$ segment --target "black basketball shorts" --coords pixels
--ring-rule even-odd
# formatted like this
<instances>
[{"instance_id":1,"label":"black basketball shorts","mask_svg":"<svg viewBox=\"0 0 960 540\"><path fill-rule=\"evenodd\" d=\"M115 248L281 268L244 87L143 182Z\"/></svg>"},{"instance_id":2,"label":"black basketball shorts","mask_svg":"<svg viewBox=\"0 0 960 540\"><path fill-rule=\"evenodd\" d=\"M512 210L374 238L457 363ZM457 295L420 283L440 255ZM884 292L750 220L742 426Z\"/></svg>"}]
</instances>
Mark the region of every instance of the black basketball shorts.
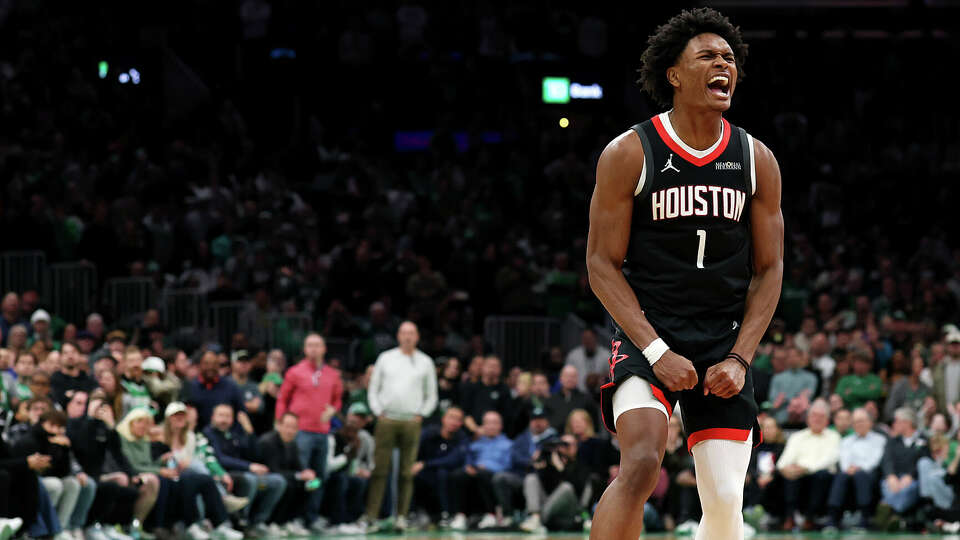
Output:
<instances>
[{"instance_id":1,"label":"black basketball shorts","mask_svg":"<svg viewBox=\"0 0 960 540\"><path fill-rule=\"evenodd\" d=\"M612 408L613 394L621 383L632 376L638 376L649 383L654 397L666 407L668 414L672 414L675 404L679 401L689 451L700 441L711 439L722 439L746 441L754 429L753 444L762 443L762 434L757 421L758 407L755 401L752 374L748 369L743 387L738 395L724 399L713 394L703 395L703 382L708 368L722 361L733 348L739 332L740 320L732 318L696 319L681 319L662 314L653 314L647 310L646 316L659 335L673 351L692 361L698 377L697 385L692 389L672 393L657 377L640 349L618 327L612 339L609 380L601 389L601 413L605 427L612 433L616 432Z\"/></svg>"}]
</instances>

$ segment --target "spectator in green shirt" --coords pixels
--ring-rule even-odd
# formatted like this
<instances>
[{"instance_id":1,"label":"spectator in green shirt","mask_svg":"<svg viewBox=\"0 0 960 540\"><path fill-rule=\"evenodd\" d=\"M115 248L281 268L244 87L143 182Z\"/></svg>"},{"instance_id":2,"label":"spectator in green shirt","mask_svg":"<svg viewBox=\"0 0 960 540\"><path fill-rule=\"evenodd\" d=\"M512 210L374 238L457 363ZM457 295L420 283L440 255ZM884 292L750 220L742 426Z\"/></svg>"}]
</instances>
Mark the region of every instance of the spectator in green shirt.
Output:
<instances>
[{"instance_id":1,"label":"spectator in green shirt","mask_svg":"<svg viewBox=\"0 0 960 540\"><path fill-rule=\"evenodd\" d=\"M841 378L838 382L835 392L842 398L845 407L852 409L863 406L869 401L877 401L883 396L883 383L879 376L871 371L873 361L869 353L861 350L851 350L847 356L852 356L854 372Z\"/></svg>"}]
</instances>

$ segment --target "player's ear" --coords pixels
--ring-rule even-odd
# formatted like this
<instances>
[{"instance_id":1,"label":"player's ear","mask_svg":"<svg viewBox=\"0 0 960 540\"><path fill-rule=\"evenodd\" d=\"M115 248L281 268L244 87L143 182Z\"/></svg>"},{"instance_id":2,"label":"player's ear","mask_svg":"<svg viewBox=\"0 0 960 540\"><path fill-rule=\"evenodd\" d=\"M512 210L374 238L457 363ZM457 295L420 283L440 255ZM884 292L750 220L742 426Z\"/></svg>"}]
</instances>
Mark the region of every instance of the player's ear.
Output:
<instances>
[{"instance_id":1,"label":"player's ear","mask_svg":"<svg viewBox=\"0 0 960 540\"><path fill-rule=\"evenodd\" d=\"M668 68L666 73L668 81L673 87L678 88L680 87L680 83L679 72L677 68L672 66L673 67Z\"/></svg>"}]
</instances>

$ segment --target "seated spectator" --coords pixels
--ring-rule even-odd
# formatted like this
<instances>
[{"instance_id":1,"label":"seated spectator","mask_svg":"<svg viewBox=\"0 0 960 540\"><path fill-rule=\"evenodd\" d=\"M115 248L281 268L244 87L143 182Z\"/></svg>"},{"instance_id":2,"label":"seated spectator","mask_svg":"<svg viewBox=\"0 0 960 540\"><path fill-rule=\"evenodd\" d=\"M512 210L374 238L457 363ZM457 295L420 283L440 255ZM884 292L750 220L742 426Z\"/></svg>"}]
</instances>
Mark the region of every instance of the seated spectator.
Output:
<instances>
[{"instance_id":1,"label":"seated spectator","mask_svg":"<svg viewBox=\"0 0 960 540\"><path fill-rule=\"evenodd\" d=\"M540 443L557 435L557 431L549 424L546 411L541 408L532 410L528 428L514 439L510 454L510 465L509 470L496 473L493 477L492 481L498 509L500 514L510 519L513 514L513 500L515 496L521 494L524 484L524 478L528 473L533 471L533 459L539 447ZM508 525L508 522L501 522L500 525Z\"/></svg>"},{"instance_id":2,"label":"seated spectator","mask_svg":"<svg viewBox=\"0 0 960 540\"><path fill-rule=\"evenodd\" d=\"M195 432L188 416L188 407L183 402L172 402L165 409L163 429L163 444L169 448L178 470L188 470L198 474L212 476L217 483L218 490L221 494L226 512L231 514L247 506L251 500L245 497L238 497L229 493L234 487L232 478L218 462L212 447L204 436Z\"/></svg>"},{"instance_id":3,"label":"seated spectator","mask_svg":"<svg viewBox=\"0 0 960 540\"><path fill-rule=\"evenodd\" d=\"M50 467L50 456L42 455L18 456L3 438L0 438L0 528L9 527L13 536L20 529L28 530L36 518L38 511L38 492L39 486L35 475Z\"/></svg>"},{"instance_id":4,"label":"seated spectator","mask_svg":"<svg viewBox=\"0 0 960 540\"><path fill-rule=\"evenodd\" d=\"M15 411L20 403L28 400L33 396L29 386L30 381L32 376L36 370L37 360L35 356L31 353L23 353L17 357L13 366L14 372L13 376L5 370L2 374L6 393L10 409Z\"/></svg>"},{"instance_id":5,"label":"seated spectator","mask_svg":"<svg viewBox=\"0 0 960 540\"><path fill-rule=\"evenodd\" d=\"M143 380L150 395L156 402L160 409L164 409L171 403L177 400L181 391L181 381L169 372L167 364L162 358L155 356L150 356L144 360L142 365L143 375Z\"/></svg>"},{"instance_id":6,"label":"seated spectator","mask_svg":"<svg viewBox=\"0 0 960 540\"><path fill-rule=\"evenodd\" d=\"M75 536L82 528L96 491L96 484L80 469L73 456L70 447L70 441L66 436L67 415L59 410L52 410L43 414L29 432L17 442L14 451L17 455L25 457L37 454L51 456L50 467L42 472L41 480L50 497L52 504L56 507L60 525L63 530ZM80 507L78 514L74 516L78 503Z\"/></svg>"},{"instance_id":7,"label":"seated spectator","mask_svg":"<svg viewBox=\"0 0 960 540\"><path fill-rule=\"evenodd\" d=\"M446 360L440 368L438 379L438 405L435 412L435 416L442 416L443 412L452 406L457 406L461 402L459 394L460 386L460 360L454 356Z\"/></svg>"},{"instance_id":8,"label":"seated spectator","mask_svg":"<svg viewBox=\"0 0 960 540\"><path fill-rule=\"evenodd\" d=\"M880 530L886 530L892 523L903 518L904 514L915 506L919 498L919 486L917 482L917 463L921 457L928 456L928 445L917 428L916 413L907 407L895 410L893 426L890 433L891 438L887 441L881 463L881 482L882 499L877 508L875 519L875 527Z\"/></svg>"},{"instance_id":9,"label":"seated spectator","mask_svg":"<svg viewBox=\"0 0 960 540\"><path fill-rule=\"evenodd\" d=\"M451 476L451 511L455 514L450 526L453 530L465 530L467 525L466 513L469 507L476 509L483 517L479 524L479 528L492 528L500 522L494 514L496 503L494 495L492 479L496 473L506 471L510 465L510 450L513 444L502 432L502 420L500 414L495 411L487 411L483 417L483 422L478 431L479 437L469 445L465 462L465 467L454 472Z\"/></svg>"},{"instance_id":10,"label":"seated spectator","mask_svg":"<svg viewBox=\"0 0 960 540\"><path fill-rule=\"evenodd\" d=\"M102 392L103 396L103 401L109 405L113 410L113 414L114 418L123 418L123 413L124 393L123 388L119 383L119 377L113 369L104 369L97 373L97 380L99 388Z\"/></svg>"},{"instance_id":11,"label":"seated spectator","mask_svg":"<svg viewBox=\"0 0 960 540\"><path fill-rule=\"evenodd\" d=\"M51 375L45 371L37 370L32 376L28 385L32 396L45 398L53 400L51 389Z\"/></svg>"},{"instance_id":12,"label":"seated spectator","mask_svg":"<svg viewBox=\"0 0 960 540\"><path fill-rule=\"evenodd\" d=\"M576 368L578 375L577 387L583 392L587 392L586 379L590 374L599 374L606 376L609 369L610 349L598 346L597 333L591 328L585 328L581 334L581 345L570 350L566 355L565 364Z\"/></svg>"},{"instance_id":13,"label":"seated spectator","mask_svg":"<svg viewBox=\"0 0 960 540\"><path fill-rule=\"evenodd\" d=\"M67 408L68 417L67 432L73 452L84 473L97 483L96 495L89 513L88 522L93 524L84 531L88 540L102 540L101 523L117 524L133 523L134 530L144 525L158 497L159 481L155 474L136 472L122 451L120 439L116 431L112 407L101 399L90 399L86 410L80 410L79 405L85 396L84 392L76 392Z\"/></svg>"},{"instance_id":14,"label":"seated spectator","mask_svg":"<svg viewBox=\"0 0 960 540\"><path fill-rule=\"evenodd\" d=\"M832 415L833 422L830 426L830 429L837 432L842 438L853 433L852 424L852 416L850 410L843 408L834 411Z\"/></svg>"},{"instance_id":15,"label":"seated spectator","mask_svg":"<svg viewBox=\"0 0 960 540\"><path fill-rule=\"evenodd\" d=\"M936 525L943 531L944 522L954 523L960 521L960 504L954 486L956 479L957 468L960 463L960 459L956 458L951 462L946 461L950 443L944 435L935 435L929 439L930 456L921 457L917 462L919 493L921 498L931 501Z\"/></svg>"},{"instance_id":16,"label":"seated spectator","mask_svg":"<svg viewBox=\"0 0 960 540\"><path fill-rule=\"evenodd\" d=\"M782 510L783 477L777 472L776 463L782 454L785 447L785 440L784 435L773 416L765 416L760 422L763 437L762 442L753 449L750 464L748 468L744 496L744 509L745 515L751 512L758 516L757 522L767 516L774 518L782 515Z\"/></svg>"},{"instance_id":17,"label":"seated spectator","mask_svg":"<svg viewBox=\"0 0 960 540\"><path fill-rule=\"evenodd\" d=\"M693 458L687 449L686 440L679 415L672 415L669 422L666 446L662 466L667 476L668 484L663 512L667 530L674 531L676 524L698 524L701 511L697 493L696 475Z\"/></svg>"},{"instance_id":18,"label":"seated spectator","mask_svg":"<svg viewBox=\"0 0 960 540\"><path fill-rule=\"evenodd\" d=\"M840 520L843 510L847 509L846 501L849 487L852 483L855 507L861 514L859 528L866 529L868 524L868 516L873 506L874 496L879 477L878 467L883 456L887 438L871 430L873 425L870 417L864 409L858 408L853 411L853 425L854 433L844 437L840 443L839 456L839 470L834 478L827 505L830 515L829 527L837 528L840 524Z\"/></svg>"},{"instance_id":19,"label":"seated spectator","mask_svg":"<svg viewBox=\"0 0 960 540\"><path fill-rule=\"evenodd\" d=\"M16 445L21 438L27 435L32 427L38 424L40 417L47 412L54 409L54 404L49 398L41 397L35 397L21 403L15 418L16 422L9 427L6 438L11 444Z\"/></svg>"},{"instance_id":20,"label":"seated spectator","mask_svg":"<svg viewBox=\"0 0 960 540\"><path fill-rule=\"evenodd\" d=\"M577 441L573 435L564 435L546 441L533 457L533 472L526 474L524 481L524 493L529 517L519 526L523 530L529 532L539 531L545 526L551 530L582 530L581 512L586 509L591 498L591 487L588 479L589 471L577 464Z\"/></svg>"},{"instance_id":21,"label":"seated spectator","mask_svg":"<svg viewBox=\"0 0 960 540\"><path fill-rule=\"evenodd\" d=\"M160 490L154 514L158 524L166 525L167 519L165 508L170 499L181 502L180 517L183 522L190 525L186 528L186 535L194 540L208 540L210 536L201 523L196 502L198 495L202 498L208 518L214 526L214 535L225 540L239 540L243 538L243 534L231 528L220 496L212 477L181 469L177 463L174 467L167 466L172 458L172 452L167 451L155 457L148 433L153 424L153 415L147 408L134 408L117 426L117 431L120 436L122 450L134 469L140 473L153 473L160 477ZM164 450L165 446L157 451Z\"/></svg>"},{"instance_id":22,"label":"seated spectator","mask_svg":"<svg viewBox=\"0 0 960 540\"><path fill-rule=\"evenodd\" d=\"M805 518L804 530L812 530L814 520L822 513L838 458L840 436L834 431L826 429L829 416L829 407L825 401L817 399L810 407L807 413L807 428L795 433L788 438L784 451L777 463L777 469L784 478L784 496L785 518L782 530L787 531L795 528L794 512L799 510Z\"/></svg>"},{"instance_id":23,"label":"seated spectator","mask_svg":"<svg viewBox=\"0 0 960 540\"><path fill-rule=\"evenodd\" d=\"M497 412L501 418L509 418L510 389L501 380L502 367L500 359L495 356L488 356L482 360L480 380L476 383L468 382L463 383L460 390L461 404L465 413L465 427L472 433L476 433L479 428L478 420L482 419L487 411L493 410Z\"/></svg>"},{"instance_id":24,"label":"seated spectator","mask_svg":"<svg viewBox=\"0 0 960 540\"><path fill-rule=\"evenodd\" d=\"M791 424L800 424L806 416L810 403L815 398L818 381L817 376L805 369L807 365L807 354L797 348L789 348L787 356L787 369L774 375L770 381L769 399L772 403L771 413L780 425Z\"/></svg>"},{"instance_id":25,"label":"seated spectator","mask_svg":"<svg viewBox=\"0 0 960 540\"><path fill-rule=\"evenodd\" d=\"M274 511L274 522L285 527L280 533L292 536L309 536L310 531L303 526L302 520L305 513L305 501L309 498L318 496L319 492L314 484L320 481L314 471L300 464L299 451L295 441L299 426L299 419L294 413L288 412L275 422L275 429L261 436L257 443L258 454L263 457L265 466L275 473L282 475L286 479L287 487L283 496Z\"/></svg>"},{"instance_id":26,"label":"seated spectator","mask_svg":"<svg viewBox=\"0 0 960 540\"><path fill-rule=\"evenodd\" d=\"M574 435L578 442L577 460L597 477L605 477L610 467L619 463L619 455L608 440L596 436L593 420L589 413L582 409L574 409L569 416L563 433ZM602 493L602 491L594 489L595 493Z\"/></svg>"},{"instance_id":27,"label":"seated spectator","mask_svg":"<svg viewBox=\"0 0 960 540\"><path fill-rule=\"evenodd\" d=\"M856 349L849 352L847 356L852 356L853 364L853 372L839 379L835 391L843 400L844 406L850 409L864 406L869 401L879 401L883 394L883 382L877 374L871 372L873 361L869 352Z\"/></svg>"},{"instance_id":28,"label":"seated spectator","mask_svg":"<svg viewBox=\"0 0 960 540\"><path fill-rule=\"evenodd\" d=\"M331 458L328 462L329 488L325 493L335 494L333 522L350 525L360 518L366 508L365 500L370 479L375 466L375 441L373 436L363 428L366 423L366 417L369 412L363 403L358 402L351 405L345 423L331 438Z\"/></svg>"},{"instance_id":29,"label":"seated spectator","mask_svg":"<svg viewBox=\"0 0 960 540\"><path fill-rule=\"evenodd\" d=\"M547 400L546 409L549 416L550 425L557 431L563 430L571 412L576 409L586 410L594 421L596 420L596 406L591 398L577 387L579 376L577 368L568 365L562 368L559 379L560 389Z\"/></svg>"},{"instance_id":30,"label":"seated spectator","mask_svg":"<svg viewBox=\"0 0 960 540\"><path fill-rule=\"evenodd\" d=\"M530 372L518 371L513 379L513 383L509 385L511 390L511 394L509 410L510 415L506 422L506 427L505 432L508 437L515 437L525 430L529 424L531 408L528 406L530 402L532 379L532 375Z\"/></svg>"},{"instance_id":31,"label":"seated spectator","mask_svg":"<svg viewBox=\"0 0 960 540\"><path fill-rule=\"evenodd\" d=\"M151 406L154 401L148 390L143 375L143 357L139 349L130 346L124 353L123 360L123 373L118 383L123 389L121 413L121 417L125 417L132 409L140 407L145 408Z\"/></svg>"},{"instance_id":32,"label":"seated spectator","mask_svg":"<svg viewBox=\"0 0 960 540\"><path fill-rule=\"evenodd\" d=\"M203 429L203 433L214 448L218 462L234 477L234 481L244 482L242 486L238 486L237 494L244 496L250 500L250 504L245 510L249 518L249 522L256 534L263 536L271 533L266 524L283 495L287 485L286 479L280 474L271 471L269 467L253 460L257 458L255 442L252 434L239 426L234 420L234 409L228 404L224 403L215 407L211 424Z\"/></svg>"},{"instance_id":33,"label":"seated spectator","mask_svg":"<svg viewBox=\"0 0 960 540\"><path fill-rule=\"evenodd\" d=\"M920 376L925 367L923 357L919 352L915 352L911 360L911 370L909 376L902 378L893 385L888 394L883 409L883 416L885 421L892 422L894 411L899 408L906 407L915 410L921 410L927 397L932 395L931 388L921 381Z\"/></svg>"},{"instance_id":34,"label":"seated spectator","mask_svg":"<svg viewBox=\"0 0 960 540\"><path fill-rule=\"evenodd\" d=\"M450 474L464 466L469 442L468 438L462 429L464 413L458 406L451 406L444 412L439 426L426 426L421 436L417 460L414 464L412 470L415 477L415 497L420 506L427 509L429 513L435 514L439 511L441 528L449 526L450 515Z\"/></svg>"},{"instance_id":35,"label":"seated spectator","mask_svg":"<svg viewBox=\"0 0 960 540\"><path fill-rule=\"evenodd\" d=\"M96 382L83 371L81 371L79 352L75 344L68 342L63 344L61 351L61 363L59 371L52 374L50 379L53 398L56 403L65 404L72 396L75 391L89 392L96 387Z\"/></svg>"}]
</instances>

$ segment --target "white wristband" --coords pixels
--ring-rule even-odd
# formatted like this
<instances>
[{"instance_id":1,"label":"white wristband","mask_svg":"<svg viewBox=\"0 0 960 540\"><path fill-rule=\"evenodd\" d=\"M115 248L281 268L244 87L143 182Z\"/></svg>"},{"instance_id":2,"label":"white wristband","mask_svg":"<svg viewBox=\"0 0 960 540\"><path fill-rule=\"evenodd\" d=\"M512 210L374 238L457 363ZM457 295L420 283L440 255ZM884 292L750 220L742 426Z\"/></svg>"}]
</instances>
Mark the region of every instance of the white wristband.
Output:
<instances>
[{"instance_id":1,"label":"white wristband","mask_svg":"<svg viewBox=\"0 0 960 540\"><path fill-rule=\"evenodd\" d=\"M648 345L642 352L652 367L670 347L664 342L662 338L657 338Z\"/></svg>"}]
</instances>

